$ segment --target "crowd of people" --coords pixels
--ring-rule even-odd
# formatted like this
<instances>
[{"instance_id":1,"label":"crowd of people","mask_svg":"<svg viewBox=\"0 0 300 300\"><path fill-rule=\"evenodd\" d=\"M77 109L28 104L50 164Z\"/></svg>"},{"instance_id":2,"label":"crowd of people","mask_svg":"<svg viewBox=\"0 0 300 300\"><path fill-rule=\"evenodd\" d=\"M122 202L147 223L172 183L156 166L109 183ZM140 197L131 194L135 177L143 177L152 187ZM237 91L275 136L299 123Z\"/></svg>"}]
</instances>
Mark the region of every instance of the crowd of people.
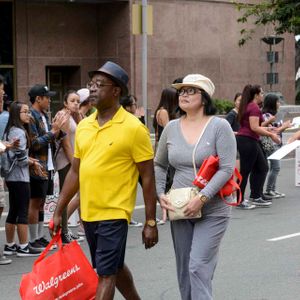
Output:
<instances>
[{"instance_id":1,"label":"crowd of people","mask_svg":"<svg viewBox=\"0 0 300 300\"><path fill-rule=\"evenodd\" d=\"M0 177L0 217L4 206L4 180L9 193L9 207L5 226L6 240L3 253L0 257L0 264L10 264L12 254L22 257L39 255L49 243L44 234L44 205L46 196L52 194L54 173L59 172L60 193L50 233L57 234L60 228L63 244L83 240L68 229L68 219L78 208L82 227L89 245L92 264L99 277L96 299L106 300L113 299L116 287L126 299L140 299L132 274L125 262L125 254L128 226L143 226L142 240L147 250L158 244L158 225L167 221L168 212L175 210L168 193L169 189L180 189L192 186L196 171L210 155L219 156L219 168L205 187L192 197L184 209L184 218L170 222L171 232L174 247L179 288L182 299L212 299L212 280L217 263L220 244L229 223L231 208L221 198L218 192L231 177L236 165L242 176L240 209L252 209L258 207L271 207L272 199L286 196L277 190L276 181L280 168L279 161L272 160L268 162L267 157L282 146L282 132L292 126L291 121L283 121L276 118L280 102L275 94L265 95L260 85L246 85L243 90L234 97L234 107L225 118L215 117L216 111L212 98L216 88L210 79L200 74L191 74L175 80L172 85L162 91L160 101L154 113L153 126L155 133L155 148L151 143L149 131L145 125L145 117L142 109L137 110L137 98L128 93L128 75L124 69L115 63L108 61L97 70L89 72L90 79L86 88L68 91L64 96L62 106L50 122L48 112L51 99L55 94L45 85L35 85L28 92L30 105L19 101L5 104L9 107L3 110L4 80L0 76L0 130L2 141L1 154L1 175L5 165L10 165L4 179ZM132 219L136 198L138 181L142 189L145 205L145 220L144 225ZM162 208L162 220L156 218L157 200ZM250 197L246 200L245 193L249 177ZM290 141L300 138L297 132ZM227 197L232 201L238 194ZM16 243L15 232L19 238ZM266 137L269 147L267 152Z\"/></svg>"}]
</instances>

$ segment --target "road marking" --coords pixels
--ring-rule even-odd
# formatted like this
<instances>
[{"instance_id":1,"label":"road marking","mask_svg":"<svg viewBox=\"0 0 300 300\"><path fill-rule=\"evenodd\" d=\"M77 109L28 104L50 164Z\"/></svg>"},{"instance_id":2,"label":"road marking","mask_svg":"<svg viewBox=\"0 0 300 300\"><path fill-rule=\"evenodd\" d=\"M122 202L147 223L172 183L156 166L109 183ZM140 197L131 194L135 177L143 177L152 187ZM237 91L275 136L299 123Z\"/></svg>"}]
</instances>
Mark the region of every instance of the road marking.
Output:
<instances>
[{"instance_id":1,"label":"road marking","mask_svg":"<svg viewBox=\"0 0 300 300\"><path fill-rule=\"evenodd\" d=\"M278 241L291 238L298 236L300 236L300 232L296 233L283 236L277 237L275 238L267 239L267 241Z\"/></svg>"},{"instance_id":2,"label":"road marking","mask_svg":"<svg viewBox=\"0 0 300 300\"><path fill-rule=\"evenodd\" d=\"M137 205L136 207L135 205L135 210L144 209L145 207L145 205ZM5 227L0 227L0 232L1 232L5 231ZM2 215L3 217L8 215L8 212L3 212ZM156 205L159 206L159 204Z\"/></svg>"}]
</instances>

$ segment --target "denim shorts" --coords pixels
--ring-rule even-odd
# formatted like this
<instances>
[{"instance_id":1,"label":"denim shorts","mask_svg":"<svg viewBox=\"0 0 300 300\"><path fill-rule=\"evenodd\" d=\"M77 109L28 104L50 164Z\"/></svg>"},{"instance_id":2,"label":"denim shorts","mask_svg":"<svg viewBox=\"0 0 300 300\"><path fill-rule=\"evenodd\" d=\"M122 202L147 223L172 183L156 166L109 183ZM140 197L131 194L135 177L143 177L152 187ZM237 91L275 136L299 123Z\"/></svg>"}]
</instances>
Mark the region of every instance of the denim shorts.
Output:
<instances>
[{"instance_id":1,"label":"denim shorts","mask_svg":"<svg viewBox=\"0 0 300 300\"><path fill-rule=\"evenodd\" d=\"M128 230L128 224L127 220L123 219L116 220L110 220L91 222L83 222L87 240L89 245L93 267L96 268L98 275L106 276L113 275L117 274L118 270L124 266L125 253L127 236Z\"/></svg>"}]
</instances>

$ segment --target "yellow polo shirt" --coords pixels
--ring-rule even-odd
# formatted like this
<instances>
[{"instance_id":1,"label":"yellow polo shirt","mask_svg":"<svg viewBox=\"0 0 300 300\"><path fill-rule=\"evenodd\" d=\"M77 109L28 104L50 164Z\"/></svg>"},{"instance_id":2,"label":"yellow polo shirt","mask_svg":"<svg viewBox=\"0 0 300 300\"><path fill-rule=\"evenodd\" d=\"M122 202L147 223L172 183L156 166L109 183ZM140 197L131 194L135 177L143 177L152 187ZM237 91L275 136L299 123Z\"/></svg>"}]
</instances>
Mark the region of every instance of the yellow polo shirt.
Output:
<instances>
[{"instance_id":1,"label":"yellow polo shirt","mask_svg":"<svg viewBox=\"0 0 300 300\"><path fill-rule=\"evenodd\" d=\"M138 175L137 163L153 159L153 150L150 139L149 131L137 118L120 107L113 119L100 127L97 121L97 111L87 118L81 121L77 127L75 139L75 150L74 157L80 159L80 172L79 176L80 186L80 198L81 216L84 221L95 221L115 219L126 219L130 221L131 215L135 205Z\"/></svg>"}]
</instances>

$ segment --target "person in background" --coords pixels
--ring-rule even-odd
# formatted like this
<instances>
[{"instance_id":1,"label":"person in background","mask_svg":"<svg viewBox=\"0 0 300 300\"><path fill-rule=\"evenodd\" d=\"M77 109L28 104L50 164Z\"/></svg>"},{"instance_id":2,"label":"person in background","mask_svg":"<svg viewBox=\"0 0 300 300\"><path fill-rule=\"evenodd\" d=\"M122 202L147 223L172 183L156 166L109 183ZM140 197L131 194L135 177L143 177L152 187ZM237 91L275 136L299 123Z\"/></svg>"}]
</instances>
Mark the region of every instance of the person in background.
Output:
<instances>
[{"instance_id":1,"label":"person in background","mask_svg":"<svg viewBox=\"0 0 300 300\"><path fill-rule=\"evenodd\" d=\"M154 116L153 123L153 127L155 131L155 151L161 135L164 128L168 123L169 121L174 119L185 114L178 105L178 96L177 91L173 88L167 88L162 91L160 101L155 111ZM172 165L169 165L167 173L167 177L165 189L165 192L168 192L172 185L175 170ZM173 83L181 83L183 79L182 78L178 78L173 81Z\"/></svg>"},{"instance_id":2,"label":"person in background","mask_svg":"<svg viewBox=\"0 0 300 300\"><path fill-rule=\"evenodd\" d=\"M234 98L234 108L226 115L225 119L228 121L232 128L232 129L236 135L238 131L240 127L240 125L238 119L238 112L242 96L242 94L237 92Z\"/></svg>"},{"instance_id":3,"label":"person in background","mask_svg":"<svg viewBox=\"0 0 300 300\"><path fill-rule=\"evenodd\" d=\"M64 114L59 114L53 121L51 126L50 123L47 112L50 105L50 97L53 97L56 93L52 91L45 85L37 84L30 89L28 93L32 104L31 110L30 135L30 147L29 151L30 157L37 159L42 166L42 174L36 174L30 167L30 182L31 198L29 204L29 223L30 243L31 247L43 251L49 242L44 238L44 207L45 199L47 194L52 194L53 190L53 175L54 171L53 156L53 149L56 141L61 139L64 135L63 130L64 126L68 122L70 114L67 112Z\"/></svg>"},{"instance_id":4,"label":"person in background","mask_svg":"<svg viewBox=\"0 0 300 300\"><path fill-rule=\"evenodd\" d=\"M153 127L155 131L155 138L157 143L158 143L162 132L164 127L168 124L169 121L174 119L177 117L176 112L176 110L178 106L178 99L177 94L175 89L171 88L165 88L167 89L163 89L159 103L154 113L153 126Z\"/></svg>"},{"instance_id":5,"label":"person in background","mask_svg":"<svg viewBox=\"0 0 300 300\"><path fill-rule=\"evenodd\" d=\"M88 112L91 110L92 106L92 102L89 98L90 92L89 94L89 89L85 88L83 88L79 90L78 89L77 94L78 94L80 99L79 112L81 119L83 119L86 117L87 117Z\"/></svg>"},{"instance_id":6,"label":"person in background","mask_svg":"<svg viewBox=\"0 0 300 300\"><path fill-rule=\"evenodd\" d=\"M5 92L4 88L5 82L4 78L1 74L0 77L0 118L3 122L0 122L0 140L4 139L3 138L5 128L7 124L8 119L5 112L3 111L3 107L5 99ZM0 175L0 220L5 206L5 198L4 181L2 177ZM13 261L12 260L6 257L0 251L0 265L4 265L9 264ZM5 151L1 149L0 153L1 154ZM2 120L4 119L5 121Z\"/></svg>"},{"instance_id":7,"label":"person in background","mask_svg":"<svg viewBox=\"0 0 300 300\"><path fill-rule=\"evenodd\" d=\"M205 159L212 155L218 155L220 159L219 168L207 185L190 201L184 212L187 218L170 222L173 244L175 252L177 275L182 300L198 299L213 300L212 289L212 280L217 263L220 244L228 225L231 209L221 199L218 192L230 178L234 169L236 153L236 143L234 135L227 121L213 116L216 111L211 98L215 89L214 85L210 79L200 74L190 74L185 77L181 83L171 85L178 90L180 109L185 113L178 119L170 121L162 132L155 158L155 170L156 186L165 219L167 211L174 209L165 193L166 175L169 164L174 167L175 172L172 189L191 187L195 176L193 164L193 153L195 153L195 159L196 167L199 168ZM200 212L202 210L202 218L192 218ZM204 131L202 137L199 142L199 135Z\"/></svg>"},{"instance_id":8,"label":"person in background","mask_svg":"<svg viewBox=\"0 0 300 300\"><path fill-rule=\"evenodd\" d=\"M288 139L287 144L291 143L297 140L300 140L300 130L296 132Z\"/></svg>"},{"instance_id":9,"label":"person in background","mask_svg":"<svg viewBox=\"0 0 300 300\"><path fill-rule=\"evenodd\" d=\"M276 133L270 128L262 127L263 118L262 113L259 107L263 101L263 97L264 93L260 85L246 85L244 88L238 114L238 119L240 123L240 128L237 134L237 142L240 159L240 172L242 176L241 188L242 198L242 203L236 208L247 209L252 209L256 207L268 207L273 203L263 199L263 190L264 184L268 171L268 163L259 142L259 136L268 136L276 143L280 143L280 140ZM250 188L251 192L249 201L244 198L245 191L249 176L250 176Z\"/></svg>"},{"instance_id":10,"label":"person in background","mask_svg":"<svg viewBox=\"0 0 300 300\"><path fill-rule=\"evenodd\" d=\"M288 128L292 127L290 119L284 122L281 120L276 120L276 115L280 106L280 101L279 97L275 94L269 93L264 99L262 112L265 123L264 126L269 126L277 128L276 132L279 136L281 141L279 144L274 143L274 151L278 150L282 145L282 132ZM266 190L265 195L269 196L273 198L282 198L286 195L276 190L276 183L278 175L280 171L280 167L281 163L280 160L273 160L269 159L269 170L266 183Z\"/></svg>"},{"instance_id":11,"label":"person in background","mask_svg":"<svg viewBox=\"0 0 300 300\"><path fill-rule=\"evenodd\" d=\"M38 174L41 169L41 165L34 159L28 157L29 142L28 131L28 125L30 121L30 111L28 105L20 102L14 102L11 106L10 116L5 131L5 139L11 143L15 140L19 140L19 147L9 150L7 154L11 159L16 161L11 171L6 178L5 178L9 193L9 210L5 225L6 241L3 253L6 255L11 255L15 254L20 257L37 256L42 252L33 248L28 243L28 211L30 196L30 186L29 165L31 165L34 171ZM14 238L16 229L20 243L17 245Z\"/></svg>"},{"instance_id":12,"label":"person in background","mask_svg":"<svg viewBox=\"0 0 300 300\"><path fill-rule=\"evenodd\" d=\"M95 300L113 300L116 286L125 299L138 300L140 298L136 290L131 272L124 262L128 227L135 204L138 175L142 176L146 218L142 236L146 249L153 247L158 241L158 233L155 220L156 214L156 196L153 163L153 152L149 132L145 126L134 116L122 108L119 103L120 97L128 94L128 76L124 69L112 62L108 61L99 70L89 72L91 80L89 84L90 93L96 101L96 112L80 122L76 131L74 156L70 170L66 178L53 218L53 233L56 234L60 228L62 212L74 195L80 189L81 216L84 223L85 231L91 254L93 266L97 271L99 280Z\"/></svg>"},{"instance_id":13,"label":"person in background","mask_svg":"<svg viewBox=\"0 0 300 300\"><path fill-rule=\"evenodd\" d=\"M61 191L67 174L71 166L73 159L74 150L75 134L78 123L81 121L81 117L79 113L80 97L75 90L70 90L64 95L63 102L64 107L59 111L58 111L57 115L61 114L70 113L69 121L65 128L66 135L61 139L59 147L56 152L54 157L55 161L56 169L59 175L59 187ZM61 235L63 244L67 244L74 240L78 241L78 242L83 240L83 238L78 236L71 232L68 228L68 213L66 208L63 213L62 220L62 231ZM78 207L79 203L77 195L73 199L70 204L74 201L76 206Z\"/></svg>"},{"instance_id":14,"label":"person in background","mask_svg":"<svg viewBox=\"0 0 300 300\"><path fill-rule=\"evenodd\" d=\"M77 91L78 96L79 94L80 101L79 110L79 114L81 118L81 120L87 117L88 112L91 110L92 106L92 102L89 97L90 95L89 89L85 88L83 88ZM78 192L77 194L72 200L69 204L68 206L67 213L69 219L73 213L78 209L79 214L79 218L80 216L80 196ZM81 217L80 219L80 223L79 228L76 235L72 233L71 234L77 241L81 241L84 239L79 237L85 236L85 234L81 219Z\"/></svg>"},{"instance_id":15,"label":"person in background","mask_svg":"<svg viewBox=\"0 0 300 300\"><path fill-rule=\"evenodd\" d=\"M240 127L240 125L238 119L238 112L242 95L239 91L235 96L234 99L234 108L227 114L225 118L229 123L235 135L236 135ZM237 152L236 163L236 167L239 171L240 169L240 159L238 151Z\"/></svg>"}]
</instances>

